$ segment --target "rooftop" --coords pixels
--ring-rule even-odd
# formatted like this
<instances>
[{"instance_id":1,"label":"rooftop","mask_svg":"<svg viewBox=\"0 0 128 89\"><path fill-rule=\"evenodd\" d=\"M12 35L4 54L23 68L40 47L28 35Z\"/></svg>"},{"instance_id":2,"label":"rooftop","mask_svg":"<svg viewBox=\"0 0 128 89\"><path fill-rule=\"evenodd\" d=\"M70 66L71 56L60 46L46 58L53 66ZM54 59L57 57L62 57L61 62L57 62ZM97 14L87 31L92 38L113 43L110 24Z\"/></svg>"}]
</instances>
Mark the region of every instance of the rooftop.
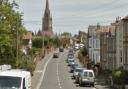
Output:
<instances>
[{"instance_id":1,"label":"rooftop","mask_svg":"<svg viewBox=\"0 0 128 89\"><path fill-rule=\"evenodd\" d=\"M27 71L18 69L13 69L9 70L0 72L0 76L6 76L19 77L23 77L31 74L29 73L31 72Z\"/></svg>"}]
</instances>

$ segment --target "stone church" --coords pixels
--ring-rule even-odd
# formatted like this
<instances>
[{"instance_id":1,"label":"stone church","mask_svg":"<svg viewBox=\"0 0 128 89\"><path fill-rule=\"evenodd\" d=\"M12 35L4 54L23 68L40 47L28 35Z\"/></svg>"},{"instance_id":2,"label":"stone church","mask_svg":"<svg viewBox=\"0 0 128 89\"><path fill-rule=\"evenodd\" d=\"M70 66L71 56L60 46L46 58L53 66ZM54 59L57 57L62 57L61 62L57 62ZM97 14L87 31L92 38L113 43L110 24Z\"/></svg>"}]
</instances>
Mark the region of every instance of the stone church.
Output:
<instances>
[{"instance_id":1,"label":"stone church","mask_svg":"<svg viewBox=\"0 0 128 89\"><path fill-rule=\"evenodd\" d=\"M44 15L42 19L42 30L39 30L37 34L38 35L46 36L51 37L53 37L54 33L53 32L52 21L52 17L49 6L49 2L50 1L46 0L46 5Z\"/></svg>"}]
</instances>

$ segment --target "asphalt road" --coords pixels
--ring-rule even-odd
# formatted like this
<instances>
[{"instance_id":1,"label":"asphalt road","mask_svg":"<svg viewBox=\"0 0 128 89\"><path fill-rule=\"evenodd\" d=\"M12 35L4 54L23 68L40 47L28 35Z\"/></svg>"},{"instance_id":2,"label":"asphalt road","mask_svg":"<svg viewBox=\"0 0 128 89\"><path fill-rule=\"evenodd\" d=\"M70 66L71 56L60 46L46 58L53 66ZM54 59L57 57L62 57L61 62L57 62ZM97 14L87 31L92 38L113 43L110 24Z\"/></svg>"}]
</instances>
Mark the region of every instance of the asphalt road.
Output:
<instances>
[{"instance_id":1,"label":"asphalt road","mask_svg":"<svg viewBox=\"0 0 128 89\"><path fill-rule=\"evenodd\" d=\"M66 51L65 53L60 53L59 58L52 58L47 65L46 69L45 67L45 72L42 79L41 85L39 89L86 89L84 88L89 89L96 89L93 87L88 87L90 86L82 87L78 86L80 85L75 84L73 79L72 78L72 73L68 72L70 71L69 66L68 68L66 61L67 55Z\"/></svg>"},{"instance_id":2,"label":"asphalt road","mask_svg":"<svg viewBox=\"0 0 128 89\"><path fill-rule=\"evenodd\" d=\"M101 81L97 82L96 83L95 87L85 86L86 87L81 87L77 84L75 84L75 80L72 79L72 75L74 75L68 71L70 71L70 69L67 65L66 61L67 57L67 53L69 52L63 52L59 54L59 58L52 58L52 53L48 55L39 63L35 72L35 74L32 79L32 89L109 89L106 85L102 84L102 82Z\"/></svg>"}]
</instances>

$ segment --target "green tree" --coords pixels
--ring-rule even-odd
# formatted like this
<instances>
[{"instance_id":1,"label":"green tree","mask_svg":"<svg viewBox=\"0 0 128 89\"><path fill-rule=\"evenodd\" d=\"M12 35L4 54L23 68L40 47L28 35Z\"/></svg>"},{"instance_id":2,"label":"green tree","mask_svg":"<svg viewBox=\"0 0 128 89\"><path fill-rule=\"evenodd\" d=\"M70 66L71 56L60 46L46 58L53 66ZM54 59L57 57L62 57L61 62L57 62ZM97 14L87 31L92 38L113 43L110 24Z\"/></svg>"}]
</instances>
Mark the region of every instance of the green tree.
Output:
<instances>
[{"instance_id":1,"label":"green tree","mask_svg":"<svg viewBox=\"0 0 128 89\"><path fill-rule=\"evenodd\" d=\"M71 37L72 36L71 33L67 32L64 32L60 35L66 37Z\"/></svg>"},{"instance_id":2,"label":"green tree","mask_svg":"<svg viewBox=\"0 0 128 89\"><path fill-rule=\"evenodd\" d=\"M22 42L20 41L22 38L22 36L25 31L25 29L22 24L22 20L21 16L22 17L21 13L15 11L14 8L17 8L17 4L15 2L11 3L7 0L0 0L0 64L12 64L10 65L15 66L16 62L16 36L17 30L19 34L17 35L19 35L18 38L19 38L18 41L19 39L18 44L20 48ZM18 51L20 52L19 49Z\"/></svg>"}]
</instances>

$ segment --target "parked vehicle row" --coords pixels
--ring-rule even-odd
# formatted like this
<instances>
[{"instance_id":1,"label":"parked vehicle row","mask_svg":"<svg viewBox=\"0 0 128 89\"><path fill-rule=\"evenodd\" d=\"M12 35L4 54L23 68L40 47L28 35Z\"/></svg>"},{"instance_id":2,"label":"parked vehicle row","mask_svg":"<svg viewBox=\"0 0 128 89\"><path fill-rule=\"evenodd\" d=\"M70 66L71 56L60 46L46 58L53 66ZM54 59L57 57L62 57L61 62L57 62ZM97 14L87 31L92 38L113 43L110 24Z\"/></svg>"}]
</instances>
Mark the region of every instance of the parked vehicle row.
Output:
<instances>
[{"instance_id":1,"label":"parked vehicle row","mask_svg":"<svg viewBox=\"0 0 128 89\"><path fill-rule=\"evenodd\" d=\"M95 78L94 71L93 70L84 68L79 65L75 62L74 51L72 51L72 53L70 48L67 59L68 66L70 67L70 72L73 73L73 79L75 79L75 82L81 86L84 85L89 85L94 87L95 83Z\"/></svg>"}]
</instances>

